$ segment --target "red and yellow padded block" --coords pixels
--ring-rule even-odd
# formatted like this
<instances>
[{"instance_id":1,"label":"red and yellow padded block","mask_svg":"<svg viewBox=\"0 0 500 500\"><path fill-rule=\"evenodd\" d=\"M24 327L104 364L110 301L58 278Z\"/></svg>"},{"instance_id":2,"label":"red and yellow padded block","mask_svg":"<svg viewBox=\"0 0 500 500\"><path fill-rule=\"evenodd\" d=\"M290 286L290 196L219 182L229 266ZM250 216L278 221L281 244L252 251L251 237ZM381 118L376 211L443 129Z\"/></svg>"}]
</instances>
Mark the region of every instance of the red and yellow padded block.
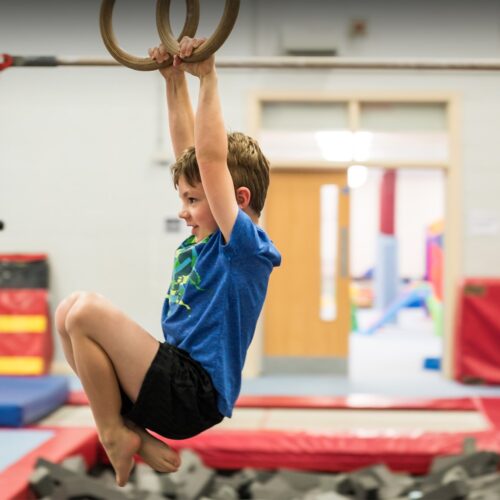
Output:
<instances>
[{"instance_id":1,"label":"red and yellow padded block","mask_svg":"<svg viewBox=\"0 0 500 500\"><path fill-rule=\"evenodd\" d=\"M0 289L0 375L41 375L48 372L53 354L53 343L50 324L50 316L48 304L47 290L41 289Z\"/></svg>"}]
</instances>

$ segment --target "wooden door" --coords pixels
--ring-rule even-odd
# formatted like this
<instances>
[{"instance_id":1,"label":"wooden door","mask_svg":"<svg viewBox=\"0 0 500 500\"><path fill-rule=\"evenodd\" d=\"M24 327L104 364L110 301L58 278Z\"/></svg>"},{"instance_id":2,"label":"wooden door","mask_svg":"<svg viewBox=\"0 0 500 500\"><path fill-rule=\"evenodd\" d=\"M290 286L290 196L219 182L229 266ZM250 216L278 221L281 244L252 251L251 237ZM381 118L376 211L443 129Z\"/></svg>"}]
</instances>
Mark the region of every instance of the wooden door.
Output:
<instances>
[{"instance_id":1,"label":"wooden door","mask_svg":"<svg viewBox=\"0 0 500 500\"><path fill-rule=\"evenodd\" d=\"M350 316L348 250L349 201L346 171L315 171L291 170L273 170L265 214L265 227L282 255L282 266L274 270L271 277L264 315L264 360L274 357L341 358L346 362L348 351L348 338L350 330ZM333 279L333 283L334 315L327 309L326 319L320 314L322 301L328 301L324 294L325 289L332 290L322 282L320 231L325 231L325 220L321 210L322 186L334 187L336 193L335 220L326 222L335 238L335 255L329 263L334 276L324 276L324 279Z\"/></svg>"}]
</instances>

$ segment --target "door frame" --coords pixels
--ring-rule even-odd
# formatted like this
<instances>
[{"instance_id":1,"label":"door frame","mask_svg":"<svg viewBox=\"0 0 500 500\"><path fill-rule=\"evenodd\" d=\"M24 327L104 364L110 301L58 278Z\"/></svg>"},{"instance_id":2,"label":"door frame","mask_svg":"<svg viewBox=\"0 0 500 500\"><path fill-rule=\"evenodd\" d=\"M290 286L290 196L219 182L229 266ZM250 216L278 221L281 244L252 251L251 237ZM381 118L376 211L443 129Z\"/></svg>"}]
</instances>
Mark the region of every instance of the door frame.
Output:
<instances>
[{"instance_id":1,"label":"door frame","mask_svg":"<svg viewBox=\"0 0 500 500\"><path fill-rule=\"evenodd\" d=\"M460 145L461 105L459 94L455 92L366 92L359 91L346 93L314 91L256 91L251 93L249 101L249 128L251 136L258 137L262 122L262 108L265 103L276 102L347 103L349 126L353 131L359 129L360 103L400 103L404 102L410 104L427 103L444 104L446 111L446 117L449 142L449 157L447 162L414 162L410 161L390 162L362 162L368 167L403 169L414 168L436 169L445 173L445 200L443 256L444 260L443 281L443 315L444 319L442 372L448 379L453 377L454 344L453 340L457 305L457 287L463 276L462 260L463 222L461 216L463 203L461 194L462 182ZM254 341L249 351L244 373L247 377L257 375L262 371L263 349L263 322L259 320ZM305 164L312 169L344 169L357 162L345 162L339 163L323 161L303 162L296 163L275 161L270 157L271 169L294 168L303 169ZM265 208L262 221L265 227Z\"/></svg>"}]
</instances>

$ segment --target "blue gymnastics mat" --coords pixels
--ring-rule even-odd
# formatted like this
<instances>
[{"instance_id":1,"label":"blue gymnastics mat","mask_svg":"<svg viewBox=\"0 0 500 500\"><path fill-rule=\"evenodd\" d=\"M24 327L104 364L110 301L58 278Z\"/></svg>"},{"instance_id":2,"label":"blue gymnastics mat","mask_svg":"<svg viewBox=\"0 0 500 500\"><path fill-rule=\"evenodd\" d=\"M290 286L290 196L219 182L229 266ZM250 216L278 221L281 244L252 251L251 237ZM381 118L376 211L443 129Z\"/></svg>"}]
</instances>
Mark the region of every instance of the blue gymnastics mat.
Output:
<instances>
[{"instance_id":1,"label":"blue gymnastics mat","mask_svg":"<svg viewBox=\"0 0 500 500\"><path fill-rule=\"evenodd\" d=\"M48 430L36 430L28 429L18 430L0 429L0 441L2 445L0 452L0 473L7 468L21 459L27 454L34 450L54 436L56 432Z\"/></svg>"},{"instance_id":2,"label":"blue gymnastics mat","mask_svg":"<svg viewBox=\"0 0 500 500\"><path fill-rule=\"evenodd\" d=\"M32 423L43 417L64 404L68 397L69 385L67 378L63 376L17 377L0 376L0 426L19 427Z\"/></svg>"}]
</instances>

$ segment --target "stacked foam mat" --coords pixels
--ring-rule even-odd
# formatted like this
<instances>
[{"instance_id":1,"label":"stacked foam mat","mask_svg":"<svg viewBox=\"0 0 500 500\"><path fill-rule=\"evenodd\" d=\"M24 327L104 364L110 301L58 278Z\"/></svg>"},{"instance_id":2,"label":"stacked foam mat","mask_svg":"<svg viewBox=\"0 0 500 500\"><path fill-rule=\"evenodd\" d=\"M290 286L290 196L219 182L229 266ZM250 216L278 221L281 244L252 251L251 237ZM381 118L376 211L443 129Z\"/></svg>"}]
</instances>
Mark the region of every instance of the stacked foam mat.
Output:
<instances>
[{"instance_id":1,"label":"stacked foam mat","mask_svg":"<svg viewBox=\"0 0 500 500\"><path fill-rule=\"evenodd\" d=\"M11 377L1 376L0 381L0 426L9 427L22 427L35 422L58 408L66 402L69 390L67 377L61 376L19 377Z\"/></svg>"},{"instance_id":2,"label":"stacked foam mat","mask_svg":"<svg viewBox=\"0 0 500 500\"><path fill-rule=\"evenodd\" d=\"M41 375L48 372L53 352L53 344L50 326L50 316L48 302L48 268L46 255L0 254L0 375Z\"/></svg>"},{"instance_id":3,"label":"stacked foam mat","mask_svg":"<svg viewBox=\"0 0 500 500\"><path fill-rule=\"evenodd\" d=\"M52 360L53 346L48 298L48 271L47 256L43 254L0 254L0 426L19 427L32 423L46 415L66 401L68 393L68 383L65 377L46 376Z\"/></svg>"}]
</instances>

